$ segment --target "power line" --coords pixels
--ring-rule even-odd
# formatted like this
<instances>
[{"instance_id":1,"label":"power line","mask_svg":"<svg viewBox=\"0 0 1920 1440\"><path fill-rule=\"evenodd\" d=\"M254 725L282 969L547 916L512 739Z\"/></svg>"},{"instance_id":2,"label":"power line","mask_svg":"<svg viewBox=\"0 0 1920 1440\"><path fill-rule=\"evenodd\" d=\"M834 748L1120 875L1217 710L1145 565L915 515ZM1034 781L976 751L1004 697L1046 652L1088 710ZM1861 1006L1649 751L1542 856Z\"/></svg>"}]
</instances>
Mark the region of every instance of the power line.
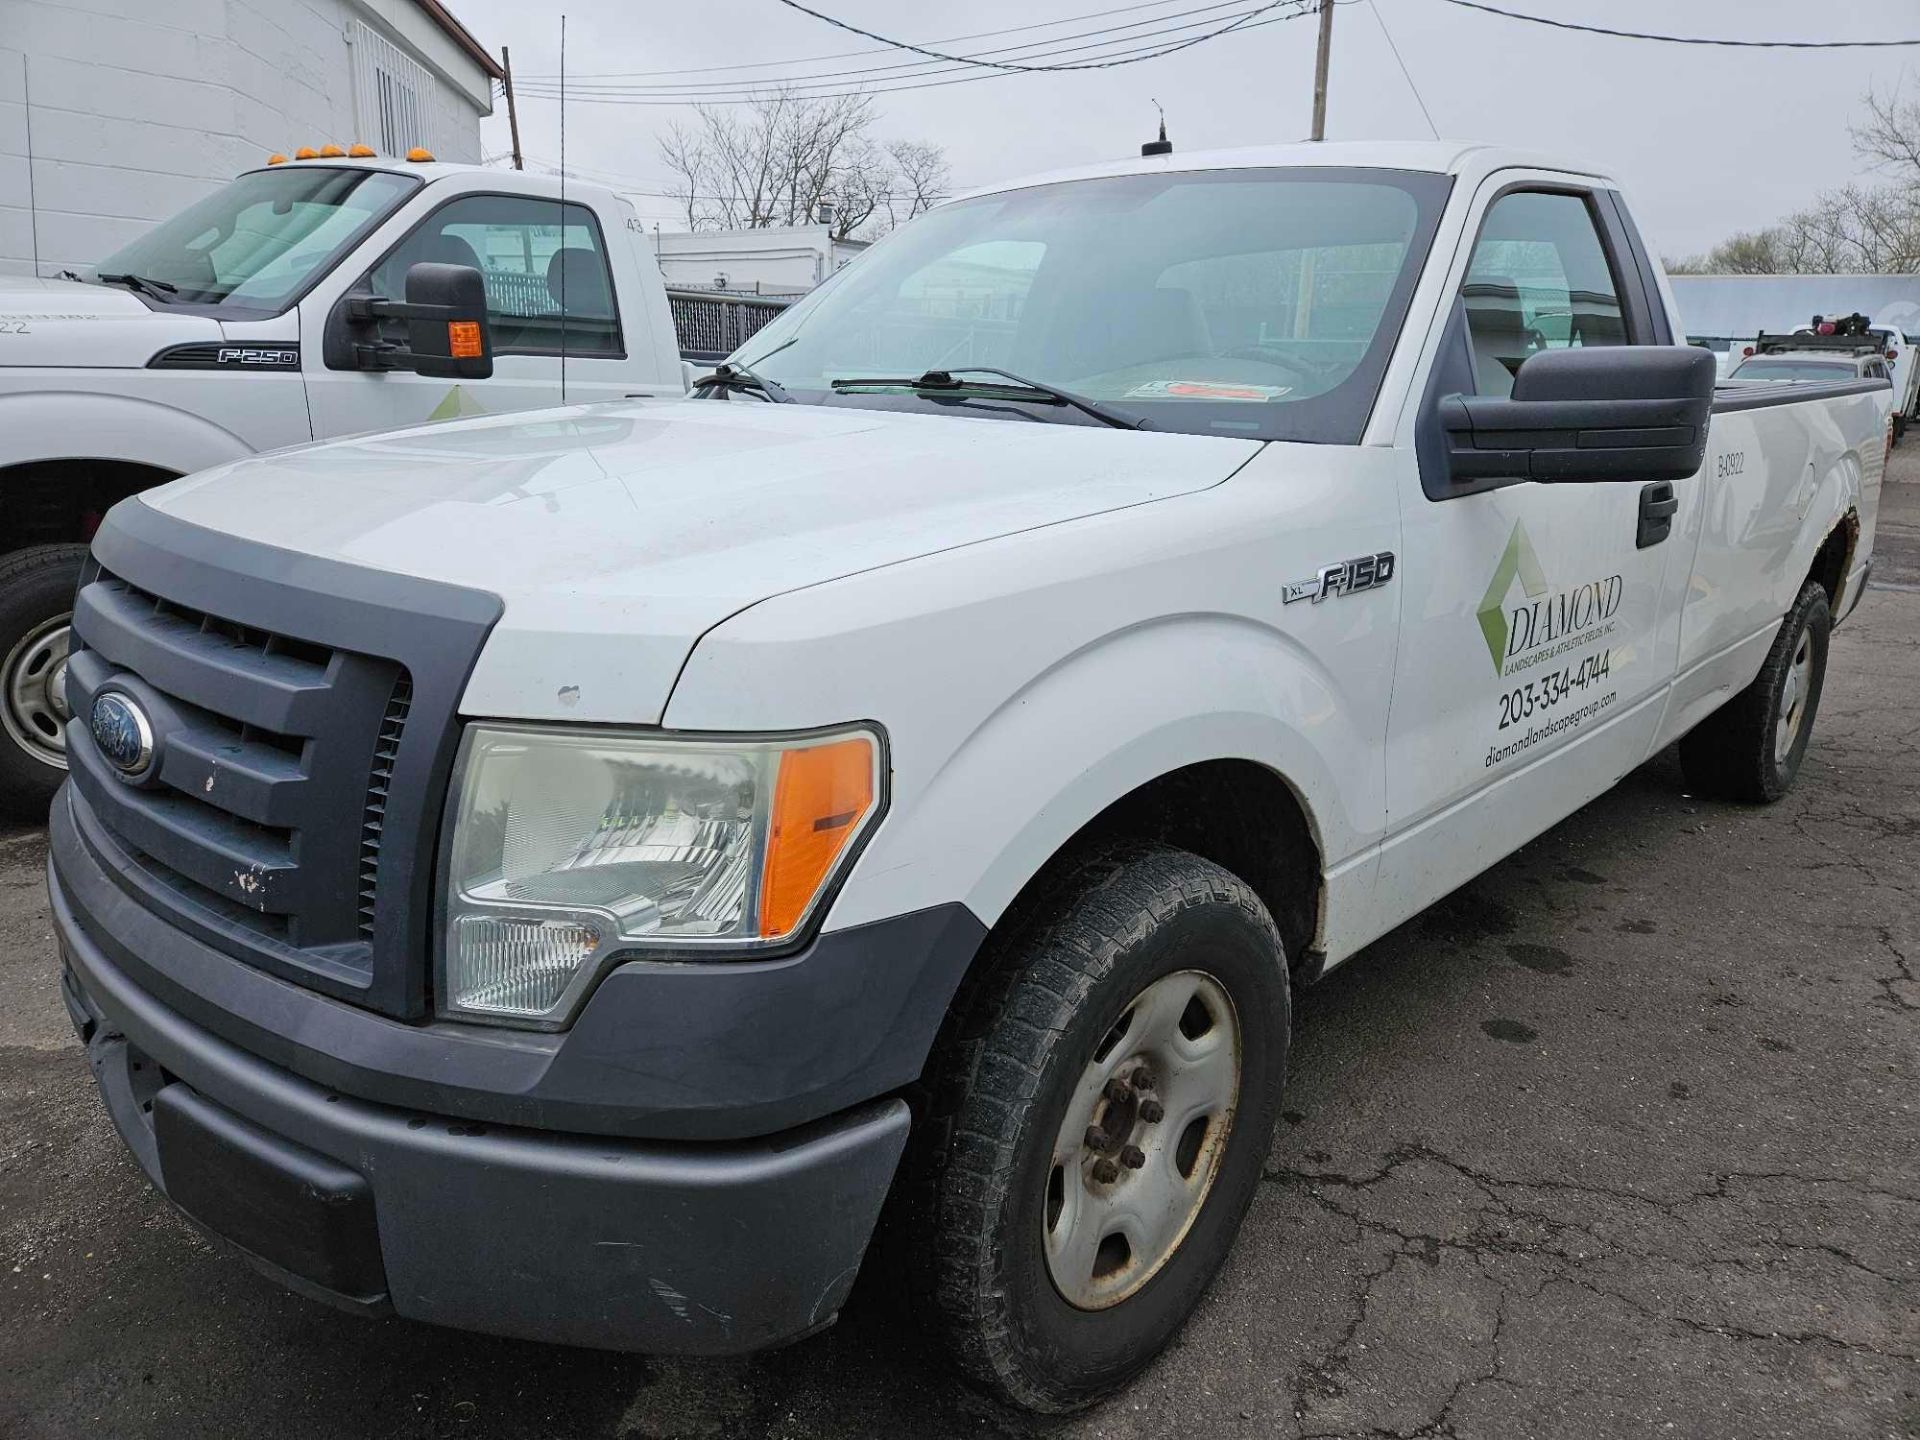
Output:
<instances>
[{"instance_id":1,"label":"power line","mask_svg":"<svg viewBox=\"0 0 1920 1440\"><path fill-rule=\"evenodd\" d=\"M913 91L1004 78L1020 72L959 66L921 72L928 75L951 74L956 78L912 80L900 76L904 83L884 83L844 90L807 94L798 98L824 100ZM568 101L577 103L655 107L683 107L693 105L723 106L761 103L775 92L771 87L746 90L730 95L654 98L602 95L580 96L569 87ZM1243 33L1300 18L1313 12L1302 9L1238 25L1234 33ZM1168 52L1166 47L1151 47L1137 56L1144 60ZM544 92L529 95L523 88L522 98L554 100L558 95ZM1336 5L1357 4L1359 0L1335 0ZM1119 51L1116 56L1125 56L1135 52Z\"/></svg>"},{"instance_id":2,"label":"power line","mask_svg":"<svg viewBox=\"0 0 1920 1440\"><path fill-rule=\"evenodd\" d=\"M1033 50L1025 59L1041 58L1139 41L1151 36L1189 30L1207 22L1192 20L1131 36L1119 36L1118 31L1153 25L1163 21L1238 9L1241 14L1252 15L1259 11L1240 9L1251 0L1215 0L1209 4L1128 23L974 52L969 63L978 63L979 57ZM889 77L901 79L922 75L953 72L954 66L941 67L944 62L913 60L893 64L744 81L703 81L632 85L604 83L584 87L588 92L608 94L652 94L673 91L737 91L744 85L787 88L849 77L899 71L908 73ZM1063 46L1059 43L1091 36L1104 37L1080 46ZM534 87L550 93L553 85L542 82ZM582 86L570 82L570 93L580 93ZM523 80L521 89L530 88Z\"/></svg>"},{"instance_id":3,"label":"power line","mask_svg":"<svg viewBox=\"0 0 1920 1440\"><path fill-rule=\"evenodd\" d=\"M1771 48L1812 50L1905 47L1920 46L1920 38L1876 40L1805 41L1801 40L1759 40L1681 36L1616 29L1505 10L1476 0L1446 0L1450 4L1514 20L1567 30L1611 36L1669 43L1742 48Z\"/></svg>"},{"instance_id":4,"label":"power line","mask_svg":"<svg viewBox=\"0 0 1920 1440\"><path fill-rule=\"evenodd\" d=\"M793 0L779 0L780 4L835 27L894 48L923 55L932 59L1023 73L1109 68L1113 65L1154 58L1156 55L1143 55L1134 60L1105 60L1059 65L1034 66L1012 62L983 60L900 41L855 26ZM1283 4L1302 4L1305 0L1270 0L1245 16L1208 33L1172 44L1155 53L1166 54L1214 39L1243 27L1249 18L1280 8Z\"/></svg>"},{"instance_id":5,"label":"power line","mask_svg":"<svg viewBox=\"0 0 1920 1440\"><path fill-rule=\"evenodd\" d=\"M887 53L893 47L883 45L782 60L637 72L590 72L586 79L638 78L761 69ZM1179 0L1145 0L1145 2L1018 26L938 39L930 44L957 44L970 40L990 38L1048 28L1173 4ZM523 79L553 80L553 72L525 75Z\"/></svg>"}]
</instances>

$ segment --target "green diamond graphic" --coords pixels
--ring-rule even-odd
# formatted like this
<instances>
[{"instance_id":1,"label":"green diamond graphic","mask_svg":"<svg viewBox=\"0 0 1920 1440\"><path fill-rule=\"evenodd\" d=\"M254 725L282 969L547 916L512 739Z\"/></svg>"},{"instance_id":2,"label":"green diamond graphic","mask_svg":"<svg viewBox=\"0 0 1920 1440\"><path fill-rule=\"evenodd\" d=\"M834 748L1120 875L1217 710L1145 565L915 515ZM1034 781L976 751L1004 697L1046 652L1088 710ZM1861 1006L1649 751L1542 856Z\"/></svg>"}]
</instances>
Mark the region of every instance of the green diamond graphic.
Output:
<instances>
[{"instance_id":1,"label":"green diamond graphic","mask_svg":"<svg viewBox=\"0 0 1920 1440\"><path fill-rule=\"evenodd\" d=\"M450 389L442 400L426 417L429 422L434 422L488 413L483 406L460 386L456 385Z\"/></svg>"},{"instance_id":2,"label":"green diamond graphic","mask_svg":"<svg viewBox=\"0 0 1920 1440\"><path fill-rule=\"evenodd\" d=\"M1509 634L1505 603L1507 594L1517 577L1529 600L1546 593L1548 586L1523 523L1517 520L1477 614L1477 618L1492 659L1496 675L1502 674Z\"/></svg>"}]
</instances>

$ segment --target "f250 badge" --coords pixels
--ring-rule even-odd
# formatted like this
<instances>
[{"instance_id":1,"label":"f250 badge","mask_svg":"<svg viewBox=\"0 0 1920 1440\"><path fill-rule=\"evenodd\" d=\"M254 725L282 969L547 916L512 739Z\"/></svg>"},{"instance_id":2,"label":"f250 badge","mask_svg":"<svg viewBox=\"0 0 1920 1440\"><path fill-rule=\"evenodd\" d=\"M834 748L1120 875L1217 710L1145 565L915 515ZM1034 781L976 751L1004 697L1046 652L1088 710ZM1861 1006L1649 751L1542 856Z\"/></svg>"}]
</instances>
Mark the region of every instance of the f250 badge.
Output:
<instances>
[{"instance_id":1,"label":"f250 badge","mask_svg":"<svg viewBox=\"0 0 1920 1440\"><path fill-rule=\"evenodd\" d=\"M1377 588L1391 580L1395 571L1395 555L1391 552L1380 552L1323 567L1312 579L1283 584L1283 603L1288 604L1308 599L1317 604L1334 594L1353 594Z\"/></svg>"}]
</instances>

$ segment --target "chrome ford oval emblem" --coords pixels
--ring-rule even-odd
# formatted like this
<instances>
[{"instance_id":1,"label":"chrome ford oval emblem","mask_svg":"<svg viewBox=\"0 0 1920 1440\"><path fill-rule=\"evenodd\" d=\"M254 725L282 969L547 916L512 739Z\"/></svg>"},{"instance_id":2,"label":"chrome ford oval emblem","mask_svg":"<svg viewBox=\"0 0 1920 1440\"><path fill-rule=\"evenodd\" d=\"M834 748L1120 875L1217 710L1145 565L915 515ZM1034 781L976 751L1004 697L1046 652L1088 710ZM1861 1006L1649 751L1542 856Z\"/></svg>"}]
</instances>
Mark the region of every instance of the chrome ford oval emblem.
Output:
<instances>
[{"instance_id":1,"label":"chrome ford oval emblem","mask_svg":"<svg viewBox=\"0 0 1920 1440\"><path fill-rule=\"evenodd\" d=\"M96 696L90 711L90 730L95 743L103 756L123 775L138 777L150 767L153 759L153 731L147 716L132 697L120 692L108 691Z\"/></svg>"}]
</instances>

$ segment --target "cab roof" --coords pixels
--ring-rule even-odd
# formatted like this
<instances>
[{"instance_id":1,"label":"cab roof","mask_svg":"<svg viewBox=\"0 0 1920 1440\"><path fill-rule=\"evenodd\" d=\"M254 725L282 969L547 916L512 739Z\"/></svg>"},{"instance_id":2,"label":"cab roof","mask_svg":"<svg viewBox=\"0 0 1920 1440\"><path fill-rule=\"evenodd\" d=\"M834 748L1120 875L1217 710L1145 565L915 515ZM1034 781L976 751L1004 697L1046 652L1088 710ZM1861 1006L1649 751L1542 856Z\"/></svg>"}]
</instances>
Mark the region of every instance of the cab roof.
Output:
<instances>
[{"instance_id":1,"label":"cab roof","mask_svg":"<svg viewBox=\"0 0 1920 1440\"><path fill-rule=\"evenodd\" d=\"M1254 168L1375 168L1477 178L1497 170L1522 168L1560 172L1613 183L1601 172L1538 153L1477 142L1443 141L1363 141L1301 142L1134 157L1047 172L974 189L958 199L1074 180L1141 174L1159 174Z\"/></svg>"},{"instance_id":2,"label":"cab roof","mask_svg":"<svg viewBox=\"0 0 1920 1440\"><path fill-rule=\"evenodd\" d=\"M523 192L549 198L562 180L557 175L470 163L441 161L417 162L394 156L378 155L370 157L319 157L304 160L290 159L274 165L262 164L247 168L245 174L317 168L370 170L412 176L427 184L467 176L486 176L486 189L509 193ZM564 181L569 192L602 197L613 193L608 186L570 176Z\"/></svg>"}]
</instances>

